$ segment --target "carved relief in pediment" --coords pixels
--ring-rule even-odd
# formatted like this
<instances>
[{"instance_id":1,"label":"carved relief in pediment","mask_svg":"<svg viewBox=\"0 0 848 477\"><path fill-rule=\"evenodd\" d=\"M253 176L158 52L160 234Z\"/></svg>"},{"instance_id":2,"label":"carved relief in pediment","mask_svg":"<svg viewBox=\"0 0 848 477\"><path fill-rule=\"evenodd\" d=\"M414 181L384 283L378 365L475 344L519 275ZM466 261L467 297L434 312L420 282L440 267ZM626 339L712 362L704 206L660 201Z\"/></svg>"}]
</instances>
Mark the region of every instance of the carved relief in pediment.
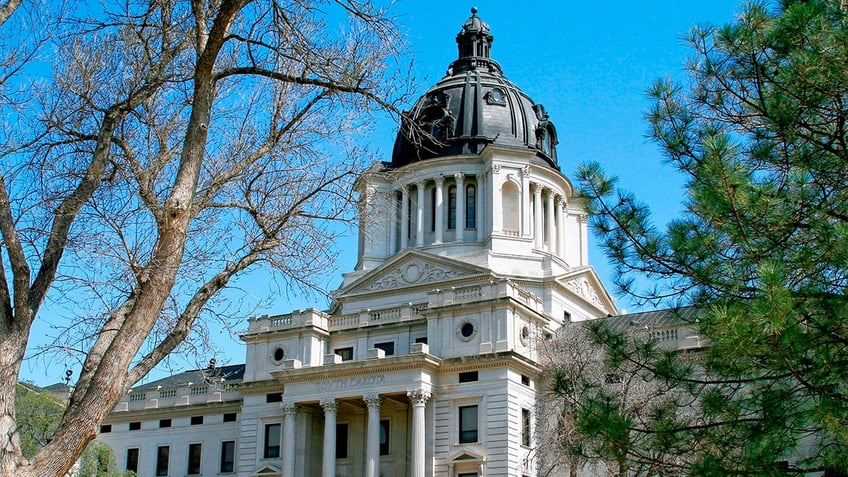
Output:
<instances>
[{"instance_id":1,"label":"carved relief in pediment","mask_svg":"<svg viewBox=\"0 0 848 477\"><path fill-rule=\"evenodd\" d=\"M586 277L582 276L564 282L564 285L570 290L587 301L600 307L604 306L594 287Z\"/></svg>"},{"instance_id":2,"label":"carved relief in pediment","mask_svg":"<svg viewBox=\"0 0 848 477\"><path fill-rule=\"evenodd\" d=\"M456 278L468 274L461 270L451 268L443 265L416 259L405 262L400 264L372 282L362 287L361 290L366 291L373 291L389 289L425 283L429 283Z\"/></svg>"}]
</instances>

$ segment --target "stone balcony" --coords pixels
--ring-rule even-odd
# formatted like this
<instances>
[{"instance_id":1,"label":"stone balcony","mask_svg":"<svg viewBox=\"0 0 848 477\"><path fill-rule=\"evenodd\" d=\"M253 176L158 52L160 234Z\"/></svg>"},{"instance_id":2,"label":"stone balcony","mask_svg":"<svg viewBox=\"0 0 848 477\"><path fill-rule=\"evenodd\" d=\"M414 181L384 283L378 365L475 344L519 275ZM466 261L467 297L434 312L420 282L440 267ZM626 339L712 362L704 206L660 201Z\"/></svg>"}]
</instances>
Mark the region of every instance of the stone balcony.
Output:
<instances>
[{"instance_id":1,"label":"stone balcony","mask_svg":"<svg viewBox=\"0 0 848 477\"><path fill-rule=\"evenodd\" d=\"M186 383L185 385L165 388L161 387L130 392L122 398L112 412L140 411L149 409L166 408L195 405L203 405L211 403L240 400L241 396L238 391L223 383Z\"/></svg>"}]
</instances>

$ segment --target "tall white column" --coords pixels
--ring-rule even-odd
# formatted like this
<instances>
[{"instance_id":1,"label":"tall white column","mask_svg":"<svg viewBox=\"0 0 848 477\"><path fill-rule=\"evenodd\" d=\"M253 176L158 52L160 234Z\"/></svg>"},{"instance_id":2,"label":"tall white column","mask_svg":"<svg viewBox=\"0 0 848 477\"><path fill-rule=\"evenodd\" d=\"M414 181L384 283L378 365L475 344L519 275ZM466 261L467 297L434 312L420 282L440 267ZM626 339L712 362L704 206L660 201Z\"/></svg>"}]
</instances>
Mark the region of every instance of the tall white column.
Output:
<instances>
[{"instance_id":1,"label":"tall white column","mask_svg":"<svg viewBox=\"0 0 848 477\"><path fill-rule=\"evenodd\" d=\"M389 248L389 256L394 254L398 251L397 246L398 224L398 204L397 195L395 192L391 192L389 199L390 215L390 225ZM376 218L372 218L371 220L376 220Z\"/></svg>"},{"instance_id":2,"label":"tall white column","mask_svg":"<svg viewBox=\"0 0 848 477\"><path fill-rule=\"evenodd\" d=\"M465 206L466 208L465 199L464 176L461 172L454 175L456 183L456 218L455 241L460 242L464 241L465 219Z\"/></svg>"},{"instance_id":3,"label":"tall white column","mask_svg":"<svg viewBox=\"0 0 848 477\"><path fill-rule=\"evenodd\" d=\"M297 407L295 403L289 402L284 402L282 408L284 417L283 422L282 477L295 477L295 450L296 446L295 435L295 424L297 412Z\"/></svg>"},{"instance_id":4,"label":"tall white column","mask_svg":"<svg viewBox=\"0 0 848 477\"><path fill-rule=\"evenodd\" d=\"M545 220L547 224L547 250L551 253L555 253L556 248L555 239L554 207L554 191L548 188L546 196L546 212Z\"/></svg>"},{"instance_id":5,"label":"tall white column","mask_svg":"<svg viewBox=\"0 0 848 477\"><path fill-rule=\"evenodd\" d=\"M368 409L366 452L366 462L365 477L379 477L379 467L380 425L380 409L382 401L378 394L370 394L363 397Z\"/></svg>"},{"instance_id":6,"label":"tall white column","mask_svg":"<svg viewBox=\"0 0 848 477\"><path fill-rule=\"evenodd\" d=\"M533 218L531 203L532 199L531 194L530 171L530 167L529 165L522 168L522 200L521 207L523 211L521 237L531 237L532 228L533 226L532 222Z\"/></svg>"},{"instance_id":7,"label":"tall white column","mask_svg":"<svg viewBox=\"0 0 848 477\"><path fill-rule=\"evenodd\" d=\"M476 191L477 195L475 199L475 208L476 218L475 222L476 226L476 240L481 243L484 240L485 234L488 227L485 217L487 216L485 213L487 208L491 201L488 197L488 178L486 173L479 175L478 174Z\"/></svg>"},{"instance_id":8,"label":"tall white column","mask_svg":"<svg viewBox=\"0 0 848 477\"><path fill-rule=\"evenodd\" d=\"M486 198L491 200L491 206L487 209L490 211L491 225L490 233L494 233L503 234L503 204L502 200L503 196L502 190L503 182L500 177L500 164L493 164L491 170L490 181L491 197Z\"/></svg>"},{"instance_id":9,"label":"tall white column","mask_svg":"<svg viewBox=\"0 0 848 477\"><path fill-rule=\"evenodd\" d=\"M401 212L400 217L401 227L400 246L400 250L408 249L409 225L410 212L409 209L409 194L407 185L403 185L401 191Z\"/></svg>"},{"instance_id":10,"label":"tall white column","mask_svg":"<svg viewBox=\"0 0 848 477\"><path fill-rule=\"evenodd\" d=\"M435 216L434 220L435 226L435 238L434 243L438 244L443 242L444 222L443 192L444 180L444 176L439 176L435 178L435 202L434 206L435 212Z\"/></svg>"},{"instance_id":11,"label":"tall white column","mask_svg":"<svg viewBox=\"0 0 848 477\"><path fill-rule=\"evenodd\" d=\"M335 477L336 451L336 427L338 403L335 399L330 398L321 400L320 404L323 408L325 416L323 447L322 477Z\"/></svg>"},{"instance_id":12,"label":"tall white column","mask_svg":"<svg viewBox=\"0 0 848 477\"><path fill-rule=\"evenodd\" d=\"M557 196L556 201L556 254L560 257L565 258L564 247L565 226L564 217L564 207L565 203L562 196Z\"/></svg>"},{"instance_id":13,"label":"tall white column","mask_svg":"<svg viewBox=\"0 0 848 477\"><path fill-rule=\"evenodd\" d=\"M533 199L534 201L534 246L538 249L543 249L543 224L542 220L543 214L541 198L542 188L540 184L535 184Z\"/></svg>"},{"instance_id":14,"label":"tall white column","mask_svg":"<svg viewBox=\"0 0 848 477\"><path fill-rule=\"evenodd\" d=\"M417 221L416 228L416 246L421 248L424 244L424 182L422 180L416 184L417 188L417 210L416 217Z\"/></svg>"},{"instance_id":15,"label":"tall white column","mask_svg":"<svg viewBox=\"0 0 848 477\"><path fill-rule=\"evenodd\" d=\"M425 477L425 455L426 449L425 416L426 402L430 399L431 395L428 391L420 390L408 391L407 394L412 404L412 437L411 441L412 449L412 462L411 477Z\"/></svg>"}]
</instances>

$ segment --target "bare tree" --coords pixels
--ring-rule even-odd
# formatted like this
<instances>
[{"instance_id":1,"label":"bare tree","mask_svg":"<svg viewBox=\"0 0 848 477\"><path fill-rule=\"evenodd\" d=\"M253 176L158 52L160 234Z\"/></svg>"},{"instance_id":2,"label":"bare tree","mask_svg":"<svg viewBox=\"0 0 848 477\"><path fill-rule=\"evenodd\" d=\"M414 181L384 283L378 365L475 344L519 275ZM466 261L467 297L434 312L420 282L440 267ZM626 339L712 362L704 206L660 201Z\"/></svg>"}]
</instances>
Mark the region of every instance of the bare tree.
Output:
<instances>
[{"instance_id":1,"label":"bare tree","mask_svg":"<svg viewBox=\"0 0 848 477\"><path fill-rule=\"evenodd\" d=\"M314 276L325 268L334 231L331 222L351 217L351 179L361 167L362 153L350 139L372 120L371 111L395 110L393 101L403 101L403 84L390 77L399 39L393 23L383 10L368 0L303 1L195 0L177 2L151 0L103 5L104 13L88 18L65 18L66 33L55 43L53 75L39 94L39 107L25 110L43 130L3 152L0 186L0 230L3 248L0 282L0 477L64 475L95 435L98 424L126 391L183 342L213 299L234 277L257 265L266 264L302 286L315 287ZM69 326L67 347L79 355L83 365L63 419L51 441L30 460L21 455L14 414L14 390L31 331L47 298L76 308L81 319ZM17 5L11 1L2 6L3 14Z\"/></svg>"},{"instance_id":2,"label":"bare tree","mask_svg":"<svg viewBox=\"0 0 848 477\"><path fill-rule=\"evenodd\" d=\"M646 354L665 353L680 366L696 366L697 355L683 355L674 350L659 351L647 331L643 329L624 336L611 333L603 322L569 324L561 329L556 339L545 343L540 349L546 363L545 390L539 405L537 430L539 446L537 453L541 458L539 475L594 475L601 476L682 475L692 442L684 439L653 447L654 451L645 454L641 441L655 439L653 430L667 422L696 424L694 420L696 404L691 394L660 377L656 369L647 369L640 358ZM605 347L601 337L618 336L617 347Z\"/></svg>"}]
</instances>

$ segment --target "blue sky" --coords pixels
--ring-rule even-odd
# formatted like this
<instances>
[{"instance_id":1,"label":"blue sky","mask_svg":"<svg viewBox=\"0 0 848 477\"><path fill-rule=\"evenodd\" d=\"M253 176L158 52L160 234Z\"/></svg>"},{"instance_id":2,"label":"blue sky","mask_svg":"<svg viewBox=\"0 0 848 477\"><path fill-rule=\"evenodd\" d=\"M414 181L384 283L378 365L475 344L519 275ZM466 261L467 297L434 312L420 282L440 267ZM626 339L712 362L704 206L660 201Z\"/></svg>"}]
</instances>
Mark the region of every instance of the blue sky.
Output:
<instances>
[{"instance_id":1,"label":"blue sky","mask_svg":"<svg viewBox=\"0 0 848 477\"><path fill-rule=\"evenodd\" d=\"M412 72L420 94L443 76L448 65L456 56L455 36L469 15L471 6L478 6L478 16L489 24L494 38L492 57L500 63L506 76L538 103L544 104L559 133L558 157L563 173L571 178L579 164L598 160L610 174L620 177L620 186L634 192L642 200L652 206L658 226L664 224L680 211L682 199L681 180L670 167L663 165L660 150L646 139L647 124L642 117L649 106L644 91L657 79L667 76L683 80L683 67L690 52L681 37L694 25L721 25L731 22L740 5L734 0L716 0L705 2L683 2L671 0L635 1L610 0L606 2L537 1L519 2L495 0L468 3L445 0L400 0L393 9L407 38L409 58L414 62ZM281 296L253 314L274 314L307 307L325 308L327 302L320 297ZM244 348L236 337L225 331L212 332L213 343L223 351L217 357L220 364L244 362ZM42 384L55 383L64 371L64 364L56 362L46 369L43 359L24 363L21 377ZM337 268L328 285L332 289L340 283L340 273L350 271L356 262L356 235L352 233L338 243L341 253ZM371 143L389 161L396 130L393 120L381 121ZM603 281L611 284L610 269L601 251L593 246L589 255ZM626 298L617 296L619 308L636 311ZM262 283L263 273L242 279L241 283ZM191 367L193 360L174 360L173 367ZM253 287L257 299L271 287ZM235 325L236 330L246 329L246 321ZM160 370L151 377L159 377L168 371ZM36 328L33 335L44 335Z\"/></svg>"}]
</instances>

